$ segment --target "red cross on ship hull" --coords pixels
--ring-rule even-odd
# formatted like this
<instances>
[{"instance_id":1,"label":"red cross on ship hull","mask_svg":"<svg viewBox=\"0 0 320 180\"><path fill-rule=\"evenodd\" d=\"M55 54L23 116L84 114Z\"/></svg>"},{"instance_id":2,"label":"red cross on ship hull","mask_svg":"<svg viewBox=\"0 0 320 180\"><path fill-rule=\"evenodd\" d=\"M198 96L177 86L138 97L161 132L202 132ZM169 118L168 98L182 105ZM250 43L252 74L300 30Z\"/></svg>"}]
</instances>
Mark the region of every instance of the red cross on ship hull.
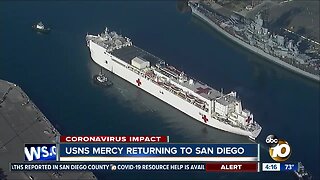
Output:
<instances>
[{"instance_id":1,"label":"red cross on ship hull","mask_svg":"<svg viewBox=\"0 0 320 180\"><path fill-rule=\"evenodd\" d=\"M208 121L208 117L207 119L206 115L202 115L202 118L205 123L209 122Z\"/></svg>"},{"instance_id":2,"label":"red cross on ship hull","mask_svg":"<svg viewBox=\"0 0 320 180\"><path fill-rule=\"evenodd\" d=\"M139 78L136 80L137 85L140 87L141 83L142 84Z\"/></svg>"}]
</instances>

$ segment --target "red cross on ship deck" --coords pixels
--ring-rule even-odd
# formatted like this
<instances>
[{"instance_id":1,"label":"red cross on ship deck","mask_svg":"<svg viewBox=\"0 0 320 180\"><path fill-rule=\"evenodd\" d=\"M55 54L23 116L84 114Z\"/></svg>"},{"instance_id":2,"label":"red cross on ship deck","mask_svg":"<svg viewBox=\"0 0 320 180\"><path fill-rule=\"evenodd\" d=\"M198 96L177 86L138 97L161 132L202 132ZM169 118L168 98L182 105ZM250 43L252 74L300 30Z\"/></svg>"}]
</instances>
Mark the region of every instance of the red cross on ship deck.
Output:
<instances>
[{"instance_id":1,"label":"red cross on ship deck","mask_svg":"<svg viewBox=\"0 0 320 180\"><path fill-rule=\"evenodd\" d=\"M139 87L141 84L142 84L139 78L138 80L137 78L136 82Z\"/></svg>"},{"instance_id":2,"label":"red cross on ship deck","mask_svg":"<svg viewBox=\"0 0 320 180\"><path fill-rule=\"evenodd\" d=\"M205 88L199 87L198 86L197 91L196 93L200 94L203 93L208 94L208 93L211 89L207 87Z\"/></svg>"},{"instance_id":3,"label":"red cross on ship deck","mask_svg":"<svg viewBox=\"0 0 320 180\"><path fill-rule=\"evenodd\" d=\"M206 124L208 121L208 117L207 119L206 115L203 115L202 118Z\"/></svg>"}]
</instances>

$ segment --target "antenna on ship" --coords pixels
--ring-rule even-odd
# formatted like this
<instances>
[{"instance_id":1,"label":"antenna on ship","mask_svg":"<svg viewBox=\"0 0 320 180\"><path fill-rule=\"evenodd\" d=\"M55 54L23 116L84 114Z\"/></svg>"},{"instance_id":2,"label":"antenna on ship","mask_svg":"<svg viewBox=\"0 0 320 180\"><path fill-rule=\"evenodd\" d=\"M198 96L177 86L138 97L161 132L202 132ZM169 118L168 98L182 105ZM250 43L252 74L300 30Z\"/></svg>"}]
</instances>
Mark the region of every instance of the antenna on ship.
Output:
<instances>
[{"instance_id":1,"label":"antenna on ship","mask_svg":"<svg viewBox=\"0 0 320 180\"><path fill-rule=\"evenodd\" d=\"M221 93L220 91L221 94L221 98L223 95L223 88L221 88Z\"/></svg>"}]
</instances>

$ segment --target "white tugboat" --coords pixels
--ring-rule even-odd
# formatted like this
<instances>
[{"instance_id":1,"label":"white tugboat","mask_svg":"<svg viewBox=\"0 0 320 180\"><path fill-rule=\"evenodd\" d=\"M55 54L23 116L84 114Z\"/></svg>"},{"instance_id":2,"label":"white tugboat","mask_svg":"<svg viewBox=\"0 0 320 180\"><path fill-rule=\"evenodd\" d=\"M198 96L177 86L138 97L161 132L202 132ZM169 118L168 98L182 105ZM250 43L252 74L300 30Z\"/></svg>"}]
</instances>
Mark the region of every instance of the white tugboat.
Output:
<instances>
[{"instance_id":1,"label":"white tugboat","mask_svg":"<svg viewBox=\"0 0 320 180\"><path fill-rule=\"evenodd\" d=\"M93 76L94 82L97 84L108 87L112 85L113 83L101 72L98 74Z\"/></svg>"},{"instance_id":2,"label":"white tugboat","mask_svg":"<svg viewBox=\"0 0 320 180\"><path fill-rule=\"evenodd\" d=\"M50 32L50 28L45 27L43 23L41 22L37 23L37 24L32 26L33 29L37 31L42 33L46 33Z\"/></svg>"}]
</instances>

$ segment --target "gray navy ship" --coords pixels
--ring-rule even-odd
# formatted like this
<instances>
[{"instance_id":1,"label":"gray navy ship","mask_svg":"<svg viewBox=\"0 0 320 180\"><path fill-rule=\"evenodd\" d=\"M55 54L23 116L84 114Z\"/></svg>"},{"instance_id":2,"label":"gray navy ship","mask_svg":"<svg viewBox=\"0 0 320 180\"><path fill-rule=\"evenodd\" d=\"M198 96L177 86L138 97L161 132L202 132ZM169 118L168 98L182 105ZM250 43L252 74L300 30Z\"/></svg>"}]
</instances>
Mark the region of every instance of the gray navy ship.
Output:
<instances>
[{"instance_id":1,"label":"gray navy ship","mask_svg":"<svg viewBox=\"0 0 320 180\"><path fill-rule=\"evenodd\" d=\"M264 22L259 13L253 20L244 17L232 12L223 12L224 9L219 4L213 3L206 4L205 2L197 2L189 1L188 4L192 10L192 14L198 17L210 25L215 29L238 44L259 55L279 65L292 71L314 80L320 81L320 55L319 50L315 48L315 46L311 45L302 52L301 47L301 43L305 39L299 38L296 40L291 39L282 35L277 34L274 32L270 32L268 28L264 27Z\"/></svg>"}]
</instances>

